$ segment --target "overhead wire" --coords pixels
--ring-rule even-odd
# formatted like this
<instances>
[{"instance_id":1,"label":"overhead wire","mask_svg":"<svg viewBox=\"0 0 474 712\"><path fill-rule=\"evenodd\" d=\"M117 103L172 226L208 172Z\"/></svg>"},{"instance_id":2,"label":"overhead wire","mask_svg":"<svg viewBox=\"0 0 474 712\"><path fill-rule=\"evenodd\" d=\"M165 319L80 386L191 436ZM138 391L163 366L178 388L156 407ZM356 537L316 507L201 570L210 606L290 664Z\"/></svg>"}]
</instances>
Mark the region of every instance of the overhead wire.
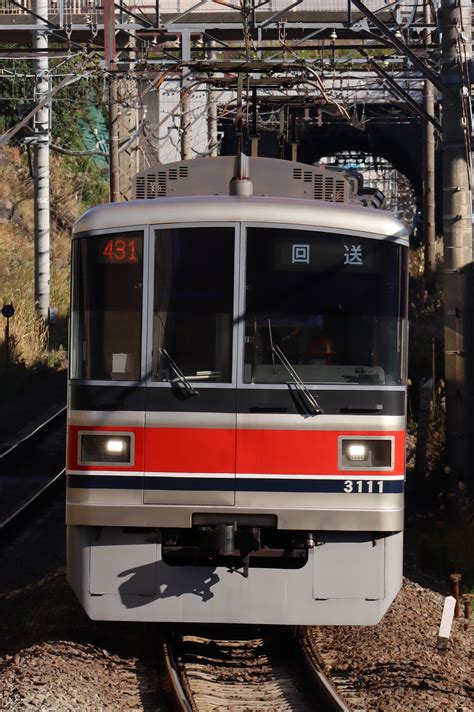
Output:
<instances>
[{"instance_id":1,"label":"overhead wire","mask_svg":"<svg viewBox=\"0 0 474 712\"><path fill-rule=\"evenodd\" d=\"M337 112L342 118L351 121L351 116L346 108L355 106L358 102L344 105L344 88L329 89L321 75L310 63L300 59L292 47L287 44L284 29L284 23L278 23L282 44L283 52L289 53L298 60L299 66L293 70L309 76L301 76L301 85L316 88L327 105L335 108ZM148 90L139 92L139 108L143 109L146 105L146 94L151 91L160 91L166 81L170 80L173 74L179 75L182 69L183 63L169 52L163 48L159 49L176 62L173 66L162 70L157 80L151 81L147 76ZM239 0L239 6L244 20L245 57L248 62L253 56L259 57L259 52L248 26L248 20L251 12L251 8L247 0ZM183 90L175 108L176 112L181 109L184 101L199 87L202 82L198 80ZM83 45L71 41L70 33L67 39L70 45L81 49L81 51L60 58L63 60L61 66L78 57L85 52ZM232 114L232 100L219 107L219 113L220 117ZM146 50L145 54L156 51L151 42L140 37L140 42L145 45ZM90 72L105 75L107 71L97 65ZM259 121L273 121L276 114L270 115L269 119L263 119L259 111ZM325 67L324 48L321 54L321 67ZM158 128L169 119L169 113L159 123ZM54 78L59 67L55 67L51 72L51 77ZM288 96L292 96L290 89L286 88L282 91ZM245 106L248 110L250 103L247 96ZM231 7L231 3L219 2L217 3ZM145 122L142 122L141 131L145 131ZM295 83L296 87L300 80L296 75ZM52 31L49 33L52 37L58 34ZM139 12L145 17L140 7ZM65 20L70 20L68 15ZM247 74L247 80L251 76ZM312 32L309 37L314 36ZM351 90L356 92L357 88ZM195 109L190 109L191 113Z\"/></svg>"}]
</instances>

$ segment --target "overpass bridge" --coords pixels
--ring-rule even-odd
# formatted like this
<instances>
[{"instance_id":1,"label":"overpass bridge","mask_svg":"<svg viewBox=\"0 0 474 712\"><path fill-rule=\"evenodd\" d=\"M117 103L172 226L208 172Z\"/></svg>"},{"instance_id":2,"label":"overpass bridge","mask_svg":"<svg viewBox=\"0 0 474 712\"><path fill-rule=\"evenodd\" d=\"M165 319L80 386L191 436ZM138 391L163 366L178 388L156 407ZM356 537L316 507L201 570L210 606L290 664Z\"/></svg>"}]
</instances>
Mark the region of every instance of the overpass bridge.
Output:
<instances>
[{"instance_id":1,"label":"overpass bridge","mask_svg":"<svg viewBox=\"0 0 474 712\"><path fill-rule=\"evenodd\" d=\"M337 150L346 142L348 149L374 151L398 165L420 193L422 132L427 117L439 133L438 107L442 89L438 74L439 44L436 18L415 0L136 0L0 0L0 65L15 76L15 58L34 57L53 90L67 75L69 58L75 62L74 71L87 81L94 70L107 76L113 86L116 115L112 124L119 147L120 196L130 196L132 174L146 165L236 150L239 141L252 150L281 156L297 150L300 160L312 161L320 155L319 144ZM65 57L60 70L45 63L45 57ZM423 94L429 80L432 92L430 108L427 112ZM44 40L41 49L33 39L39 33ZM430 3L437 10L441 0Z\"/></svg>"},{"instance_id":2,"label":"overpass bridge","mask_svg":"<svg viewBox=\"0 0 474 712\"><path fill-rule=\"evenodd\" d=\"M244 16L252 31L274 34L283 23L291 36L300 36L308 30L317 30L319 34L334 30L348 36L353 32L370 32L369 24L363 13L349 0L247 0L132 0L128 2L113 3L117 30L125 32L147 29L170 33L188 30L199 34L213 29L220 36L239 38ZM103 32L107 22L106 14L107 4L99 0L43 0L41 13L37 13L37 0L0 0L0 32L10 32L13 41L21 40L23 33L35 31L39 14L47 20L52 31L67 34L71 29L75 38L95 32ZM365 0L366 9L379 16L381 20L391 26L415 33L419 31L423 13L422 4L413 0Z\"/></svg>"}]
</instances>

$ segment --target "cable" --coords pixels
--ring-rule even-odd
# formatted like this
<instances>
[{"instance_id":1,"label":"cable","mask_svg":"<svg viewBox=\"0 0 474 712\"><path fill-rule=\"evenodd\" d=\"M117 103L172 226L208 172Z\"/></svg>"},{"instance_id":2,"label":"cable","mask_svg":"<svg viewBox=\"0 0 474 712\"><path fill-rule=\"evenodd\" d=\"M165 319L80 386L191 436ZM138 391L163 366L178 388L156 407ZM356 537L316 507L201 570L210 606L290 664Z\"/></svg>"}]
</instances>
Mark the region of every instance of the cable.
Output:
<instances>
[{"instance_id":1,"label":"cable","mask_svg":"<svg viewBox=\"0 0 474 712\"><path fill-rule=\"evenodd\" d=\"M50 149L58 153L70 156L79 157L97 155L97 156L108 157L108 152L98 151L100 150L94 150L76 151L65 148L52 143L49 144Z\"/></svg>"}]
</instances>

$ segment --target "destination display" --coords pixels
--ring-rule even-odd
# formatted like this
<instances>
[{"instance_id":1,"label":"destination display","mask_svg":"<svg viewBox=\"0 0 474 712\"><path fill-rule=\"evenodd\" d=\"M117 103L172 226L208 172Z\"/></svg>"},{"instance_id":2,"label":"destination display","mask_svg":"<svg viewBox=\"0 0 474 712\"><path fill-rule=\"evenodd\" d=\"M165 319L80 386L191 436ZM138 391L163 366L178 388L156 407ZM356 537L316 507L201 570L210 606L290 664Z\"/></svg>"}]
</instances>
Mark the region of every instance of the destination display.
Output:
<instances>
[{"instance_id":1,"label":"destination display","mask_svg":"<svg viewBox=\"0 0 474 712\"><path fill-rule=\"evenodd\" d=\"M142 242L141 238L133 237L108 237L98 240L97 260L99 263L118 264L140 264L142 259Z\"/></svg>"},{"instance_id":2,"label":"destination display","mask_svg":"<svg viewBox=\"0 0 474 712\"><path fill-rule=\"evenodd\" d=\"M384 263L393 256L393 246L379 240L341 235L315 235L302 230L300 236L293 230L291 233L274 238L272 253L273 269L277 271L291 271L314 272L331 271L359 273L373 273L384 269Z\"/></svg>"}]
</instances>

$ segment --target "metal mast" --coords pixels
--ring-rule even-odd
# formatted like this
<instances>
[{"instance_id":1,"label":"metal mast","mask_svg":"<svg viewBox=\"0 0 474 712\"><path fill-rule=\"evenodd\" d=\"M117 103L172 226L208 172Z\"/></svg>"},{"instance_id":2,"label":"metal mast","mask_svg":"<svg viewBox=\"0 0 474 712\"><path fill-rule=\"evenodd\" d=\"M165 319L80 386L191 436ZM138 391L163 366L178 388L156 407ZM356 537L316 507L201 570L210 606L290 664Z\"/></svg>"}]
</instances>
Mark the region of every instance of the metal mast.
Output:
<instances>
[{"instance_id":1,"label":"metal mast","mask_svg":"<svg viewBox=\"0 0 474 712\"><path fill-rule=\"evenodd\" d=\"M118 80L116 76L112 75L109 80L109 175L110 197L110 202L117 202L121 200L119 182L120 169L119 162L119 118L118 95Z\"/></svg>"},{"instance_id":2,"label":"metal mast","mask_svg":"<svg viewBox=\"0 0 474 712\"><path fill-rule=\"evenodd\" d=\"M50 204L49 153L50 109L48 103L36 113L34 119L34 215L35 237L35 304L39 315L47 322L49 321L50 303ZM34 60L36 73L35 101L39 102L48 94L49 88L48 63L47 50L48 50L47 25L41 18L48 18L48 0L33 0L33 7L37 17L39 29L33 33L33 47L40 52L38 57Z\"/></svg>"},{"instance_id":3,"label":"metal mast","mask_svg":"<svg viewBox=\"0 0 474 712\"><path fill-rule=\"evenodd\" d=\"M424 126L424 179L423 202L423 213L425 256L425 285L430 292L434 291L436 274L436 239L435 204L435 133L433 124L425 119ZM435 100L433 84L426 78L424 81L423 96L424 109L427 115L435 117ZM428 25L432 21L431 13L430 0L425 0L424 7L424 22ZM428 48L431 42L431 33L427 28L424 33L425 46Z\"/></svg>"},{"instance_id":4,"label":"metal mast","mask_svg":"<svg viewBox=\"0 0 474 712\"><path fill-rule=\"evenodd\" d=\"M187 160L192 159L193 155L192 148L192 122L191 117L192 105L190 97L190 90L191 80L189 70L185 70L182 74L181 103L181 120L180 124L181 138L181 156L183 160ZM182 61L189 61L191 58L191 36L189 31L183 31L181 35L181 53Z\"/></svg>"},{"instance_id":5,"label":"metal mast","mask_svg":"<svg viewBox=\"0 0 474 712\"><path fill-rule=\"evenodd\" d=\"M208 136L210 152L210 157L217 157L218 153L218 117L217 94L210 83L207 90L208 92L208 114L207 118L208 122ZM209 60L212 61L215 59L215 53L213 50L217 44L212 40L208 40L208 47L212 50L209 53Z\"/></svg>"},{"instance_id":6,"label":"metal mast","mask_svg":"<svg viewBox=\"0 0 474 712\"><path fill-rule=\"evenodd\" d=\"M468 384L470 315L465 294L468 267L472 261L471 153L469 117L470 85L469 80L469 64L471 56L471 0L442 0L440 15L440 29L442 36L441 75L443 86L442 133L443 141L443 213L445 320L444 335L447 414L446 431L448 464L453 477L452 482L462 483L472 469L469 447L469 401Z\"/></svg>"}]
</instances>

